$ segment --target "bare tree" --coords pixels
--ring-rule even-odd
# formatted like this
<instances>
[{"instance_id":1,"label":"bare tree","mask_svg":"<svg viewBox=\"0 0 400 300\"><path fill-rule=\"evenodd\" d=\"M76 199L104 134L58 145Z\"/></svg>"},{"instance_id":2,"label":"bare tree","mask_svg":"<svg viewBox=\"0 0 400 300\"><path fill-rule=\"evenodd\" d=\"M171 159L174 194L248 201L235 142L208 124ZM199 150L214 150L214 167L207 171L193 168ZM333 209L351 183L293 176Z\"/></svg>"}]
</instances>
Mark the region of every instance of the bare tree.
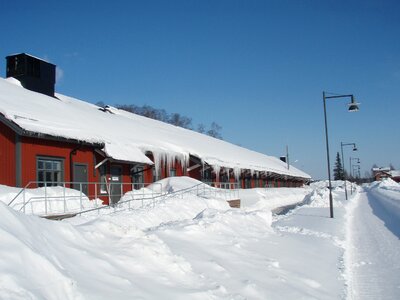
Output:
<instances>
[{"instance_id":1,"label":"bare tree","mask_svg":"<svg viewBox=\"0 0 400 300\"><path fill-rule=\"evenodd\" d=\"M215 138L222 139L222 137L220 133L220 130L223 128L215 122L212 122L211 127L207 132L207 135L211 136Z\"/></svg>"},{"instance_id":2,"label":"bare tree","mask_svg":"<svg viewBox=\"0 0 400 300\"><path fill-rule=\"evenodd\" d=\"M170 124L188 129L193 130L192 119L186 116L176 113L169 114L163 109L156 109L149 105L137 106L133 104L128 104L118 105L117 103L116 107L123 110L143 116L157 120L165 122ZM197 126L197 131L208 135L217 138L222 139L221 131L222 127L215 122L212 122L209 130L206 130L205 125L201 123ZM101 103L103 107L105 103Z\"/></svg>"},{"instance_id":3,"label":"bare tree","mask_svg":"<svg viewBox=\"0 0 400 300\"><path fill-rule=\"evenodd\" d=\"M188 129L192 129L192 119L185 116L182 116L178 113L172 113L169 118L168 123L169 123L176 126L182 127Z\"/></svg>"},{"instance_id":4,"label":"bare tree","mask_svg":"<svg viewBox=\"0 0 400 300\"><path fill-rule=\"evenodd\" d=\"M200 133L204 133L205 131L205 125L201 123L199 125L198 123L197 131Z\"/></svg>"}]
</instances>

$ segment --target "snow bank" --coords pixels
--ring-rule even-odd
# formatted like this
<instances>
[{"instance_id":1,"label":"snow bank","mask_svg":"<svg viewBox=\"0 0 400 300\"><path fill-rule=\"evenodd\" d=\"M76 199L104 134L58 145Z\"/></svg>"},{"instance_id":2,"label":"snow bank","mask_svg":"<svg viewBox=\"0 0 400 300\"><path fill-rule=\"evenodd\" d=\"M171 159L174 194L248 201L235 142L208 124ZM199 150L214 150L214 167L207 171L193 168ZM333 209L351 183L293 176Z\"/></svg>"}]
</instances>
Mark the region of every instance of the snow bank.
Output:
<instances>
[{"instance_id":1,"label":"snow bank","mask_svg":"<svg viewBox=\"0 0 400 300\"><path fill-rule=\"evenodd\" d=\"M396 182L389 178L379 182L374 182L366 189L369 191L376 197L379 199L379 203L395 218L400 219L400 184Z\"/></svg>"},{"instance_id":2,"label":"snow bank","mask_svg":"<svg viewBox=\"0 0 400 300\"><path fill-rule=\"evenodd\" d=\"M11 201L11 207L18 211L22 211L28 214L43 215L57 214L67 212L76 212L81 210L104 206L103 205L101 199L90 200L82 193L74 189L64 188L60 186L53 187L26 189L17 188L1 185L0 186L0 201L8 205Z\"/></svg>"},{"instance_id":3,"label":"snow bank","mask_svg":"<svg viewBox=\"0 0 400 300\"><path fill-rule=\"evenodd\" d=\"M271 227L272 217L268 206L257 202L284 202L285 197L300 198L313 189L270 189L269 199L257 200L252 207L241 209L231 209L225 201L186 194L167 198L139 209L118 212L108 215L76 217L59 222L44 220L34 216L23 215L0 203L0 235L2 239L0 246L0 294L2 299L205 299L338 299L342 292L342 282L338 280L340 248L332 241L335 233L323 231L327 224L344 225L341 220L314 216L303 213L280 220L279 227ZM176 190L193 186L197 182L187 178L166 180L165 190ZM248 195L251 199L260 199L260 189L253 189L254 196ZM319 208L303 206L314 211Z\"/></svg>"},{"instance_id":4,"label":"snow bank","mask_svg":"<svg viewBox=\"0 0 400 300\"><path fill-rule=\"evenodd\" d=\"M307 195L311 192L310 188L306 187L301 188L265 188L245 189L241 189L239 193L241 201L241 206L249 210L258 209L266 209L273 210L280 207L302 203Z\"/></svg>"}]
</instances>

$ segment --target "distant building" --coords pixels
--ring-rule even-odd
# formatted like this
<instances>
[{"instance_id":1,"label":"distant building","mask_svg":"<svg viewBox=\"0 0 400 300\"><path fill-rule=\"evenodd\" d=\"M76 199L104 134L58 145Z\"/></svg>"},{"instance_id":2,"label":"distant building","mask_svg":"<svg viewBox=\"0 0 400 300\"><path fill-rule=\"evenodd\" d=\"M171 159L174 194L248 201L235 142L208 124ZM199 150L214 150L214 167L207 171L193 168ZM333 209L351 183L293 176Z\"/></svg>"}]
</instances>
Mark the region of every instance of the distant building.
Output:
<instances>
[{"instance_id":1,"label":"distant building","mask_svg":"<svg viewBox=\"0 0 400 300\"><path fill-rule=\"evenodd\" d=\"M391 170L390 167L380 167L376 168L372 168L372 170L373 176L375 181L381 181L385 179L390 178L395 181L398 182L400 182L400 170Z\"/></svg>"}]
</instances>

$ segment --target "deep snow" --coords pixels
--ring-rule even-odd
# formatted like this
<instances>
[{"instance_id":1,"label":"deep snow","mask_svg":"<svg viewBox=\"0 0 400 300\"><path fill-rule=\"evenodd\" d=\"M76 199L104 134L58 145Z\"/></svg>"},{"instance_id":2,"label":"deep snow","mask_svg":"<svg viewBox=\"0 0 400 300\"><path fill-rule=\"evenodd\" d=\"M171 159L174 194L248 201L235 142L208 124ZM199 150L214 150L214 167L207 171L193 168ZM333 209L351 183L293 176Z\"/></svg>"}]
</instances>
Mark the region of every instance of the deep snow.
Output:
<instances>
[{"instance_id":1,"label":"deep snow","mask_svg":"<svg viewBox=\"0 0 400 300\"><path fill-rule=\"evenodd\" d=\"M386 182L362 189L358 188L349 201L345 201L342 182L335 184L333 189L335 218L329 219L328 192L324 181L305 188L293 189L257 189L240 191L244 208L232 210L224 200L200 197L189 194L167 198L153 206L101 216L85 215L60 222L22 214L0 202L0 291L1 299L365 299L369 295L376 299L398 299L400 295L399 266L399 253L398 224L400 189L397 183ZM168 181L164 186L176 190L185 188L192 183L179 178ZM292 205L297 202L302 204L284 215L273 215L270 211L280 206ZM373 203L382 207L378 211ZM373 237L373 244L367 237ZM373 277L375 281L365 281Z\"/></svg>"}]
</instances>

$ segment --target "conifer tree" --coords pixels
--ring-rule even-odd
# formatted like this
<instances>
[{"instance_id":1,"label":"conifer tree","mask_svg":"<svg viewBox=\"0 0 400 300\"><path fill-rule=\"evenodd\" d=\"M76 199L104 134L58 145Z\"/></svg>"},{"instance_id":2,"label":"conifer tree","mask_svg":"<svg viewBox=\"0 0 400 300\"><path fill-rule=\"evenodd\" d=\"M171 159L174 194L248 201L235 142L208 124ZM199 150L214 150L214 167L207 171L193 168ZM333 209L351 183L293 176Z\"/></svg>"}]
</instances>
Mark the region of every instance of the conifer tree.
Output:
<instances>
[{"instance_id":1,"label":"conifer tree","mask_svg":"<svg viewBox=\"0 0 400 300\"><path fill-rule=\"evenodd\" d=\"M337 153L335 162L335 166L333 171L334 173L334 180L344 180L344 171L342 166L341 159L338 151Z\"/></svg>"}]
</instances>

